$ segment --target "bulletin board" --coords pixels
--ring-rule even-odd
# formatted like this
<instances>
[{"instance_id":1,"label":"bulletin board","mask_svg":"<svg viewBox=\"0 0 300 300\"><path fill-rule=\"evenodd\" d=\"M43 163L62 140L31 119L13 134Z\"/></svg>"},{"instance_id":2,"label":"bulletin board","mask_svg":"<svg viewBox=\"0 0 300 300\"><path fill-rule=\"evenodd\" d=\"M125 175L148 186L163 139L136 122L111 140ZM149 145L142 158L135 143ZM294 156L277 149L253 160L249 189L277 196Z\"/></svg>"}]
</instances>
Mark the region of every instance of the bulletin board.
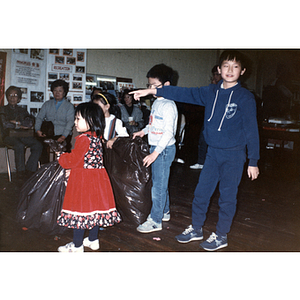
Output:
<instances>
[{"instance_id":1,"label":"bulletin board","mask_svg":"<svg viewBox=\"0 0 300 300\"><path fill-rule=\"evenodd\" d=\"M12 49L11 62L11 85L19 87L22 91L22 98L19 104L20 105L27 109L29 113L36 115L45 100L45 85L46 63L47 57L46 50L42 49Z\"/></svg>"},{"instance_id":2,"label":"bulletin board","mask_svg":"<svg viewBox=\"0 0 300 300\"><path fill-rule=\"evenodd\" d=\"M11 64L11 85L19 87L22 91L22 98L19 104L28 110L32 115L36 116L44 102L53 98L51 90L51 83L58 79L62 79L69 83L69 92L66 99L75 105L85 101L86 66L86 49L12 49Z\"/></svg>"},{"instance_id":3,"label":"bulletin board","mask_svg":"<svg viewBox=\"0 0 300 300\"><path fill-rule=\"evenodd\" d=\"M124 78L112 76L93 74L88 73L86 77L86 101L90 101L91 97L90 96L94 87L97 87L101 89L106 92L113 94L116 98L118 102L120 101L120 97L122 93L125 89L133 89L135 88L135 84L133 82L131 78Z\"/></svg>"},{"instance_id":4,"label":"bulletin board","mask_svg":"<svg viewBox=\"0 0 300 300\"><path fill-rule=\"evenodd\" d=\"M95 74L87 74L86 79L86 101L90 101L91 97L90 96L94 87L100 88L101 89L106 92L108 92L116 96L116 92L117 84L116 77L112 76L101 75Z\"/></svg>"},{"instance_id":5,"label":"bulletin board","mask_svg":"<svg viewBox=\"0 0 300 300\"><path fill-rule=\"evenodd\" d=\"M47 70L47 95L48 99L52 99L53 96L50 88L53 81L60 79L64 80L69 83L69 92L67 96L68 101L76 105L86 101L85 98L86 70L86 49L48 49Z\"/></svg>"}]
</instances>

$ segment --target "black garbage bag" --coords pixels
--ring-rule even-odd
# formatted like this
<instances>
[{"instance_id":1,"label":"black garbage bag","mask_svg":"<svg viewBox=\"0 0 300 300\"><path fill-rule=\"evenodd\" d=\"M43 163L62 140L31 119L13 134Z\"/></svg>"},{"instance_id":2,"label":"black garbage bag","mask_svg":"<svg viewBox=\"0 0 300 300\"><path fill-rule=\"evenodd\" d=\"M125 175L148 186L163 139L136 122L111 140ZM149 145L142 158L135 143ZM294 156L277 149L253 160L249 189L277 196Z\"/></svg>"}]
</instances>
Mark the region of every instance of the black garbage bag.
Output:
<instances>
[{"instance_id":1,"label":"black garbage bag","mask_svg":"<svg viewBox=\"0 0 300 300\"><path fill-rule=\"evenodd\" d=\"M45 139L43 142L50 146L50 147L52 151L61 153L65 151L66 151L66 145L67 145L66 141L60 142L62 143L57 142L57 140L49 139Z\"/></svg>"},{"instance_id":2,"label":"black garbage bag","mask_svg":"<svg viewBox=\"0 0 300 300\"><path fill-rule=\"evenodd\" d=\"M116 206L123 219L124 220L128 220L136 225L142 224L147 218L150 212L152 204L151 195L151 188L152 184L151 175L151 168L143 166L143 158L149 154L149 148L148 144L138 137L134 139L125 137L119 137L114 143L112 149L107 149L105 146L104 157L104 164L110 178L115 198Z\"/></svg>"},{"instance_id":3,"label":"black garbage bag","mask_svg":"<svg viewBox=\"0 0 300 300\"><path fill-rule=\"evenodd\" d=\"M67 180L65 175L65 171L59 164L57 160L44 165L25 182L21 189L19 202L17 210L17 221L26 228L38 230L39 232L51 235L54 234L60 234L66 231L66 227L59 226L57 223L57 219L61 211L67 183Z\"/></svg>"}]
</instances>

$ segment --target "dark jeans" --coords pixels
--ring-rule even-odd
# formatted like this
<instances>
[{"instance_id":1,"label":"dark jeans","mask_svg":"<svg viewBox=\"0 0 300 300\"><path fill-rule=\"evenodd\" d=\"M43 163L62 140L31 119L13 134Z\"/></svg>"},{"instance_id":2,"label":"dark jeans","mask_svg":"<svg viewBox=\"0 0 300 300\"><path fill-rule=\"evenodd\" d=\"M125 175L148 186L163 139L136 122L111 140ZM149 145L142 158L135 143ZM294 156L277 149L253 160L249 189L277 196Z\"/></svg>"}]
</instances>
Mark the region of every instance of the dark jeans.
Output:
<instances>
[{"instance_id":1,"label":"dark jeans","mask_svg":"<svg viewBox=\"0 0 300 300\"><path fill-rule=\"evenodd\" d=\"M41 155L43 146L42 145L36 138L32 137L5 137L4 139L4 143L13 146L15 159L15 163L17 171L17 172L21 172L27 170L31 172L35 172L37 169L40 156ZM30 155L27 162L25 167L25 148L26 146L30 148Z\"/></svg>"},{"instance_id":2,"label":"dark jeans","mask_svg":"<svg viewBox=\"0 0 300 300\"><path fill-rule=\"evenodd\" d=\"M240 183L246 158L246 154L245 150L227 150L208 147L205 163L200 175L198 184L194 193L194 199L192 205L192 223L194 228L199 229L203 226L210 201L210 199L215 190L218 183L220 195L219 200L219 217L216 229L218 235L226 235L230 230L232 222L236 209L238 187Z\"/></svg>"}]
</instances>

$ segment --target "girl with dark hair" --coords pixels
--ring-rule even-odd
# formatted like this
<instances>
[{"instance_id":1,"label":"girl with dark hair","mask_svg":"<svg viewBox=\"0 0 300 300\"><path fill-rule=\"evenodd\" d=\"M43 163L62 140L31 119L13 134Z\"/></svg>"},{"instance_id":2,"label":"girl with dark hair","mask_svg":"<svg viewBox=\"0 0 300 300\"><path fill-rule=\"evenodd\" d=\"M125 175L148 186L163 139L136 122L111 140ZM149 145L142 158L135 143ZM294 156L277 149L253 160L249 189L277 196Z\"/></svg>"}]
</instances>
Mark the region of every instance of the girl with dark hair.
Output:
<instances>
[{"instance_id":1,"label":"girl with dark hair","mask_svg":"<svg viewBox=\"0 0 300 300\"><path fill-rule=\"evenodd\" d=\"M105 92L99 92L93 94L92 99L93 103L95 103L100 106L104 114L105 118L105 122L104 139L107 140L107 148L112 148L113 143L115 142L118 137L127 137L129 136L125 127L123 127L123 123L120 119L120 109L117 104L115 96L109 93Z\"/></svg>"},{"instance_id":2,"label":"girl with dark hair","mask_svg":"<svg viewBox=\"0 0 300 300\"><path fill-rule=\"evenodd\" d=\"M73 228L73 242L67 244L58 248L58 252L84 252L84 246L94 250L98 250L100 246L98 236L99 226L108 227L120 222L121 220L120 216L116 209L113 193L109 178L103 163L103 150L101 140L103 136L105 124L103 110L96 104L89 102L78 105L75 111L75 128L81 134L77 136L74 148L70 153L64 153L59 156L59 164L65 169L71 169L70 173L61 214L58 218L58 225ZM89 236L84 239L85 228L89 230Z\"/></svg>"}]
</instances>

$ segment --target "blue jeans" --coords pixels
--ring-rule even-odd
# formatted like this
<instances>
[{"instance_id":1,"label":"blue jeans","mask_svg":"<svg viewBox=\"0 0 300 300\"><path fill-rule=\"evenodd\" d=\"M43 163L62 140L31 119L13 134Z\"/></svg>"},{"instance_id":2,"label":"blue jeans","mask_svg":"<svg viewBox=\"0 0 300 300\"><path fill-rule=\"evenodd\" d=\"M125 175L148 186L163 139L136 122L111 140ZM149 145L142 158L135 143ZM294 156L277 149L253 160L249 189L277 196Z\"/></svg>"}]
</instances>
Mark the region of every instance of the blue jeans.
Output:
<instances>
[{"instance_id":1,"label":"blue jeans","mask_svg":"<svg viewBox=\"0 0 300 300\"><path fill-rule=\"evenodd\" d=\"M231 224L236 211L237 198L238 187L240 183L243 172L246 155L245 150L225 150L208 147L205 163L200 175L198 184L194 193L194 199L192 205L192 223L194 228L198 229L203 226L210 201L210 199L215 190L218 183L220 195L219 200L219 217L216 228L216 233L219 235L226 235L230 230Z\"/></svg>"},{"instance_id":2,"label":"blue jeans","mask_svg":"<svg viewBox=\"0 0 300 300\"><path fill-rule=\"evenodd\" d=\"M169 211L169 196L168 187L170 171L170 168L175 157L176 149L175 143L173 145L166 147L159 155L156 160L152 163L151 167L152 173L152 187L151 191L152 195L152 207L150 215L153 220L157 223L161 223L162 221L163 215ZM154 151L156 147L151 145L150 150L150 154Z\"/></svg>"},{"instance_id":3,"label":"blue jeans","mask_svg":"<svg viewBox=\"0 0 300 300\"><path fill-rule=\"evenodd\" d=\"M29 147L30 149L30 153L31 153L26 164L26 170L33 172L37 170L38 165L38 161L41 155L43 147L41 143L34 137L9 137L9 136L4 138L4 143L13 146L15 159L15 163L17 171L20 172L25 171L25 146Z\"/></svg>"}]
</instances>

